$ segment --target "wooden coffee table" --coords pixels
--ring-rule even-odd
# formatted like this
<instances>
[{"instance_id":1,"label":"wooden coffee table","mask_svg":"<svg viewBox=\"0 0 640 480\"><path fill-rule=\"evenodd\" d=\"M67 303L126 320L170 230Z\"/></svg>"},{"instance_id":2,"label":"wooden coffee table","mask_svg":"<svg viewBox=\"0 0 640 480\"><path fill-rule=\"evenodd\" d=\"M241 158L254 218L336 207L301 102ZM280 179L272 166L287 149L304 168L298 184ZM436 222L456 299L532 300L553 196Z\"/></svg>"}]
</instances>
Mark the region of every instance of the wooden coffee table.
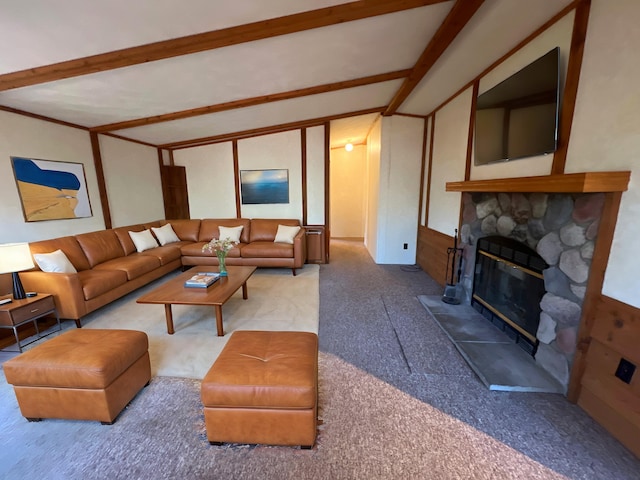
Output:
<instances>
[{"instance_id":1,"label":"wooden coffee table","mask_svg":"<svg viewBox=\"0 0 640 480\"><path fill-rule=\"evenodd\" d=\"M184 282L199 272L206 272L217 271L217 267L207 266L195 266L176 277L164 283L157 288L137 299L137 303L158 304L165 304L167 330L168 334L174 334L173 318L171 308L172 304L191 305L212 305L215 309L217 336L224 336L222 310L222 305L242 286L243 299L247 299L248 295L246 282L256 270L256 266L227 266L228 276L219 278L216 282L207 288L190 288L184 287Z\"/></svg>"}]
</instances>

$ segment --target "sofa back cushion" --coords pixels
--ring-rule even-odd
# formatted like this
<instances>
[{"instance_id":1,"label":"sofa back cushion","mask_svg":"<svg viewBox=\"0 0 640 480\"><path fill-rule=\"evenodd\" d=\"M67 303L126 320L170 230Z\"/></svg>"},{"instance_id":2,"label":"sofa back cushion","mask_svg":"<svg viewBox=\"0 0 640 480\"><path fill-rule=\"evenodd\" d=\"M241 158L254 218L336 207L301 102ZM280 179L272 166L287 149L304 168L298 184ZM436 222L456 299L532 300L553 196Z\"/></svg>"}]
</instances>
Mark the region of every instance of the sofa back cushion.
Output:
<instances>
[{"instance_id":1,"label":"sofa back cushion","mask_svg":"<svg viewBox=\"0 0 640 480\"><path fill-rule=\"evenodd\" d=\"M52 253L58 250L62 250L66 256L73 265L77 271L81 271L90 269L90 264L83 250L77 240L75 236L67 236L48 240L40 241L29 243L29 246L32 254Z\"/></svg>"},{"instance_id":2,"label":"sofa back cushion","mask_svg":"<svg viewBox=\"0 0 640 480\"><path fill-rule=\"evenodd\" d=\"M119 257L125 256L124 250L114 231L111 229L76 235L76 238L87 258L91 267Z\"/></svg>"},{"instance_id":3,"label":"sofa back cushion","mask_svg":"<svg viewBox=\"0 0 640 480\"><path fill-rule=\"evenodd\" d=\"M201 220L197 219L177 219L175 220L167 220L162 224L170 223L174 231L181 241L188 241L197 242L200 228Z\"/></svg>"},{"instance_id":4,"label":"sofa back cushion","mask_svg":"<svg viewBox=\"0 0 640 480\"><path fill-rule=\"evenodd\" d=\"M129 231L138 232L145 230L144 225L130 225L132 226L120 227L114 228L113 231L118 239L125 253L125 255L129 255L137 250L129 234Z\"/></svg>"},{"instance_id":5,"label":"sofa back cushion","mask_svg":"<svg viewBox=\"0 0 640 480\"><path fill-rule=\"evenodd\" d=\"M296 219L251 219L251 227L250 242L259 241L274 241L278 229L278 225L293 226L300 226L300 221Z\"/></svg>"},{"instance_id":6,"label":"sofa back cushion","mask_svg":"<svg viewBox=\"0 0 640 480\"><path fill-rule=\"evenodd\" d=\"M240 243L249 243L250 235L250 230L251 220L242 218L236 218L234 219L202 219L199 237L198 241L203 241L208 242L214 238L219 238L219 226L230 227L243 226L240 238Z\"/></svg>"}]
</instances>

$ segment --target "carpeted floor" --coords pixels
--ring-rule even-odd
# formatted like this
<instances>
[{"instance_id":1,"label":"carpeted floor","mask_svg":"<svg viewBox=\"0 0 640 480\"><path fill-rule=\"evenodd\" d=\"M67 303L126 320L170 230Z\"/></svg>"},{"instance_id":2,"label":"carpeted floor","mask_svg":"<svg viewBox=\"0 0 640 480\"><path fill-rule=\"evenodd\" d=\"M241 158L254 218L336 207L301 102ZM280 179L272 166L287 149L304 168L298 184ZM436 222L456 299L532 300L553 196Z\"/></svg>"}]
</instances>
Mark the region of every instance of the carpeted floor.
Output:
<instances>
[{"instance_id":1,"label":"carpeted floor","mask_svg":"<svg viewBox=\"0 0 640 480\"><path fill-rule=\"evenodd\" d=\"M28 423L21 417L11 388L0 378L0 477L10 479L36 478L51 479L385 479L389 478L478 479L562 478L589 479L640 479L640 462L579 408L567 402L563 395L489 391L477 378L416 298L418 294L439 294L440 288L424 273L408 267L374 264L361 244L333 240L331 250L332 263L320 267L319 381L321 423L316 447L308 451L295 448L246 445L210 446L206 440L199 394L199 380L158 376L134 399L112 427L97 423L56 420Z\"/></svg>"}]
</instances>

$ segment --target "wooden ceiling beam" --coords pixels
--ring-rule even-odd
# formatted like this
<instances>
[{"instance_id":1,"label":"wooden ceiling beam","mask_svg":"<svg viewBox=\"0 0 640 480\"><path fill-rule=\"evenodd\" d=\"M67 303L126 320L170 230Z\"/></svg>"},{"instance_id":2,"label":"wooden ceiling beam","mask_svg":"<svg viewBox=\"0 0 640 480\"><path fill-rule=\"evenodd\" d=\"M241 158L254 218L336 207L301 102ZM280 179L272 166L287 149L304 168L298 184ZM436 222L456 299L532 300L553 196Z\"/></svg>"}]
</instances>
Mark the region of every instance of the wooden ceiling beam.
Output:
<instances>
[{"instance_id":1,"label":"wooden ceiling beam","mask_svg":"<svg viewBox=\"0 0 640 480\"><path fill-rule=\"evenodd\" d=\"M213 105L148 117L114 123L93 127L89 130L100 133L114 131L181 119L235 109L306 96L324 93L404 78L412 71L408 69L350 80L332 83L279 93L232 101Z\"/></svg>"},{"instance_id":2,"label":"wooden ceiling beam","mask_svg":"<svg viewBox=\"0 0 640 480\"><path fill-rule=\"evenodd\" d=\"M401 105L405 101L422 79L432 67L484 2L484 0L456 0L455 4L425 49L413 68L411 73L407 78L394 97L385 111L383 115L393 115Z\"/></svg>"},{"instance_id":3,"label":"wooden ceiling beam","mask_svg":"<svg viewBox=\"0 0 640 480\"><path fill-rule=\"evenodd\" d=\"M440 3L447 0L362 0L338 5L221 29L114 51L0 75L0 91L18 88L150 62L219 48L303 31L425 6Z\"/></svg>"},{"instance_id":4,"label":"wooden ceiling beam","mask_svg":"<svg viewBox=\"0 0 640 480\"><path fill-rule=\"evenodd\" d=\"M321 125L332 120L374 113L380 113L384 111L386 107L382 106L373 108L357 111L311 119L264 127L218 135L176 142L164 144L157 146L160 148L173 150L207 145L246 138L281 132L291 130L316 126Z\"/></svg>"}]
</instances>

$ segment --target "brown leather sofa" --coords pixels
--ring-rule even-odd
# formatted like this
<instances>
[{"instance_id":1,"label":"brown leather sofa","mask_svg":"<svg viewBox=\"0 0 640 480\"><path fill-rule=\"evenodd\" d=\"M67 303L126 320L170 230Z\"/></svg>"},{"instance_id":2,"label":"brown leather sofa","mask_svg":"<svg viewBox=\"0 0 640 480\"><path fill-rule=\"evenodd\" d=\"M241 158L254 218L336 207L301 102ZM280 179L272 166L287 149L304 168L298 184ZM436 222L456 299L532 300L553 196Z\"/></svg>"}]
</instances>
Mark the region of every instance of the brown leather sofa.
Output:
<instances>
[{"instance_id":1,"label":"brown leather sofa","mask_svg":"<svg viewBox=\"0 0 640 480\"><path fill-rule=\"evenodd\" d=\"M243 226L239 245L230 251L227 257L226 265L252 265L260 267L280 267L291 268L295 276L296 268L302 268L306 258L305 228L300 229L292 244L274 243L278 225L300 226L300 221L293 219L191 219L187 220L163 220L29 243L32 254L53 252L61 249L76 269L78 273L61 273L43 272L37 266L32 270L19 273L26 290L50 293L54 296L60 318L75 320L78 327L83 316L180 267L199 265L218 265L216 254L202 251L202 247L210 240L219 236L219 226ZM128 231L138 232L170 223L180 241L151 249L138 253Z\"/></svg>"}]
</instances>

